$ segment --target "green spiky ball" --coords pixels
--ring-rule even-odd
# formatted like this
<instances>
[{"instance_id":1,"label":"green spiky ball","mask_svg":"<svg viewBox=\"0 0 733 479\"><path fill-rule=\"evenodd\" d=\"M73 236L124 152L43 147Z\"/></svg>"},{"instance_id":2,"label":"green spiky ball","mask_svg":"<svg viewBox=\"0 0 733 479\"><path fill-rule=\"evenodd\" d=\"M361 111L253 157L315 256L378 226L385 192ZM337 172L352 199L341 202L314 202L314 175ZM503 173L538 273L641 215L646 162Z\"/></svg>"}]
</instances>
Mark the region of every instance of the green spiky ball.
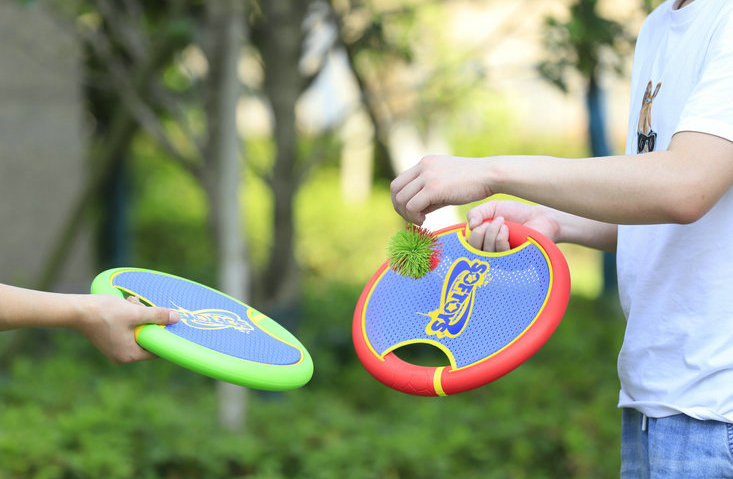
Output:
<instances>
[{"instance_id":1,"label":"green spiky ball","mask_svg":"<svg viewBox=\"0 0 733 479\"><path fill-rule=\"evenodd\" d=\"M439 258L440 252L436 236L427 229L410 224L406 229L400 231L391 238L387 248L388 259L390 267L399 274L414 279L419 279L434 269L440 262Z\"/></svg>"}]
</instances>

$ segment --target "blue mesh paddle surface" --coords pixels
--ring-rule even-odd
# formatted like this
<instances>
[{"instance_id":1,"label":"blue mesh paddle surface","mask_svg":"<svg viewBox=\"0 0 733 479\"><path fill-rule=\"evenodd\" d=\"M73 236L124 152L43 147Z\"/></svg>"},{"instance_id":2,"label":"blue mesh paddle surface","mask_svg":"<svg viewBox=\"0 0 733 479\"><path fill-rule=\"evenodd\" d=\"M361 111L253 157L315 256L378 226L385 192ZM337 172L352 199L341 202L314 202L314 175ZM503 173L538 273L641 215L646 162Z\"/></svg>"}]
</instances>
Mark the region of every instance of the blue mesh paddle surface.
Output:
<instances>
[{"instance_id":1,"label":"blue mesh paddle surface","mask_svg":"<svg viewBox=\"0 0 733 479\"><path fill-rule=\"evenodd\" d=\"M526 330L542 310L551 287L551 275L546 256L532 240L510 254L478 254L466 248L459 238L460 232L452 232L440 236L441 262L437 268L422 278L417 280L404 277L388 268L374 287L365 307L364 324L366 335L372 348L380 357L403 345L416 342L438 343L447 351L454 369L464 368L489 357L507 346Z\"/></svg>"},{"instance_id":2,"label":"blue mesh paddle surface","mask_svg":"<svg viewBox=\"0 0 733 479\"><path fill-rule=\"evenodd\" d=\"M166 330L180 337L218 352L242 359L270 365L293 365L302 360L303 354L301 350L268 333L256 323L267 316L219 292L194 282L160 273L150 271L126 270L116 273L112 278L112 286L125 290L138 296L152 305L170 308L178 311L182 320L172 325L165 326Z\"/></svg>"}]
</instances>

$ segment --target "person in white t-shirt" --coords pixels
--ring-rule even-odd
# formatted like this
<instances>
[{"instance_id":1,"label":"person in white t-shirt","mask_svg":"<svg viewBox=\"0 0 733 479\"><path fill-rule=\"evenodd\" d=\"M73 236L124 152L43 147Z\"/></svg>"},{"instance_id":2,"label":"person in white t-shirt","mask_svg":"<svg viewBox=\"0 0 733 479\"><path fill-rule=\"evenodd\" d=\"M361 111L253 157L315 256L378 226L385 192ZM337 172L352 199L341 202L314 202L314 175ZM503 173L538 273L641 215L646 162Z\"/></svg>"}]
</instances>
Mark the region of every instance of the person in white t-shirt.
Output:
<instances>
[{"instance_id":1,"label":"person in white t-shirt","mask_svg":"<svg viewBox=\"0 0 733 479\"><path fill-rule=\"evenodd\" d=\"M113 363L124 363L151 359L157 357L140 347L134 339L134 327L143 324L157 324L164 325L173 324L181 320L177 311L161 307L145 307L135 296L125 300L111 296L86 294L64 294L40 291L0 284L0 332L14 329L63 327L77 331L83 335Z\"/></svg>"},{"instance_id":2,"label":"person in white t-shirt","mask_svg":"<svg viewBox=\"0 0 733 479\"><path fill-rule=\"evenodd\" d=\"M468 212L471 245L489 251L509 249L505 219L532 227L556 242L570 242L617 253L619 293L628 326L617 364L621 386L619 405L623 409L622 440L622 477L699 478L733 477L733 188L733 0L667 0L649 15L641 30L634 55L628 135L625 155L586 159L570 159L530 156L471 158L428 156L395 179L391 186L394 208L407 220L421 225L427 213L448 204L465 204L503 192L537 202L537 206L508 201L489 201Z\"/></svg>"}]
</instances>

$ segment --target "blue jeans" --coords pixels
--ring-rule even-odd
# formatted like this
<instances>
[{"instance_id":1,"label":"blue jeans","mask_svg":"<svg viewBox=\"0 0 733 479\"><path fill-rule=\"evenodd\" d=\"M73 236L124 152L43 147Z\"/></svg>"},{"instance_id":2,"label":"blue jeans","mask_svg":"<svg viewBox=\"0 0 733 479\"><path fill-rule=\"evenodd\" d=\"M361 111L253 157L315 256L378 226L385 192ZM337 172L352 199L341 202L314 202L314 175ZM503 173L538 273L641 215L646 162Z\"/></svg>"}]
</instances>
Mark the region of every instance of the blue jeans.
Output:
<instances>
[{"instance_id":1,"label":"blue jeans","mask_svg":"<svg viewBox=\"0 0 733 479\"><path fill-rule=\"evenodd\" d=\"M623 409L622 423L621 472L621 479L712 479L733 478L733 425L715 421L700 421L681 414L662 418L646 418L635 409Z\"/></svg>"}]
</instances>

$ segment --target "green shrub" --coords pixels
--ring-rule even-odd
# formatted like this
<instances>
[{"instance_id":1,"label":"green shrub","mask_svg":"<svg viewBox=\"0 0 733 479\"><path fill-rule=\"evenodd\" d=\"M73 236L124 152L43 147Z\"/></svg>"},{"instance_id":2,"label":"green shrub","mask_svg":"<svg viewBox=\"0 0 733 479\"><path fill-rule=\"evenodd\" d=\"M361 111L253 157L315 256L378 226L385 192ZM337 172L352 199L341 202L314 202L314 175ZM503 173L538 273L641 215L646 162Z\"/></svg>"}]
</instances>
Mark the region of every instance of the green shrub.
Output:
<instances>
[{"instance_id":1,"label":"green shrub","mask_svg":"<svg viewBox=\"0 0 733 479\"><path fill-rule=\"evenodd\" d=\"M619 414L615 408L617 392L615 359L624 323L595 306L595 302L574 298L564 321L549 342L525 365L503 378L478 390L445 398L422 398L400 394L378 383L360 366L350 346L350 320L359 287L324 283L309 285L301 336L314 358L316 372L310 384L299 390L276 394L251 393L246 431L232 434L218 426L213 382L161 360L118 366L111 366L81 338L69 333L54 333L52 352L41 356L32 353L17 355L3 374L0 387L0 477L5 478L259 478L535 478L612 478L618 474Z\"/></svg>"}]
</instances>

